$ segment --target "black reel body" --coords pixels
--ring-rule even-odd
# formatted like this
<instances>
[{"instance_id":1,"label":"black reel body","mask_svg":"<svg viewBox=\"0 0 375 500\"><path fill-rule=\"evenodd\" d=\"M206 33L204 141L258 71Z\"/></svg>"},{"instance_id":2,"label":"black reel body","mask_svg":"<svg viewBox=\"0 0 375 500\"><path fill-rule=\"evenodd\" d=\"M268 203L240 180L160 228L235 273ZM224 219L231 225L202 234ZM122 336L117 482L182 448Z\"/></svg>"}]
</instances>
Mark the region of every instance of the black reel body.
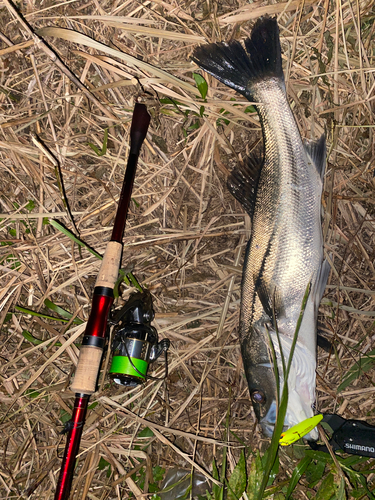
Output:
<instances>
[{"instance_id":1,"label":"black reel body","mask_svg":"<svg viewBox=\"0 0 375 500\"><path fill-rule=\"evenodd\" d=\"M112 345L112 362L109 372L112 379L118 384L128 386L135 386L146 381L149 364L155 361L164 351L166 360L166 375L167 373L167 353L170 343L168 339L164 339L159 343L157 330L151 324L154 318L154 313L151 294L146 290L132 295L124 306L117 314L112 322L116 328Z\"/></svg>"}]
</instances>

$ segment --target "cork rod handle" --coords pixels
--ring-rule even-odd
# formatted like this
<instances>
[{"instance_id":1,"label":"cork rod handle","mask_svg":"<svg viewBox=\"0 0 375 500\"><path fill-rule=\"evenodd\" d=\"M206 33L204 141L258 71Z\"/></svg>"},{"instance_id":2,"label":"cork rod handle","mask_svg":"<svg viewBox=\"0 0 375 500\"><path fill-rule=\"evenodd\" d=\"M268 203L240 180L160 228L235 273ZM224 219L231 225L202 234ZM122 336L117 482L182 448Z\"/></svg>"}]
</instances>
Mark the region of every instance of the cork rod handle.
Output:
<instances>
[{"instance_id":1,"label":"cork rod handle","mask_svg":"<svg viewBox=\"0 0 375 500\"><path fill-rule=\"evenodd\" d=\"M110 241L107 245L106 251L100 268L95 286L98 287L105 287L113 289L116 283L118 276L121 261L122 249L122 244L118 242L114 241Z\"/></svg>"},{"instance_id":2,"label":"cork rod handle","mask_svg":"<svg viewBox=\"0 0 375 500\"><path fill-rule=\"evenodd\" d=\"M80 352L77 369L75 375L73 382L71 386L71 390L76 393L87 394L92 395L96 390L96 382L98 377L103 349L92 346L82 346Z\"/></svg>"}]
</instances>

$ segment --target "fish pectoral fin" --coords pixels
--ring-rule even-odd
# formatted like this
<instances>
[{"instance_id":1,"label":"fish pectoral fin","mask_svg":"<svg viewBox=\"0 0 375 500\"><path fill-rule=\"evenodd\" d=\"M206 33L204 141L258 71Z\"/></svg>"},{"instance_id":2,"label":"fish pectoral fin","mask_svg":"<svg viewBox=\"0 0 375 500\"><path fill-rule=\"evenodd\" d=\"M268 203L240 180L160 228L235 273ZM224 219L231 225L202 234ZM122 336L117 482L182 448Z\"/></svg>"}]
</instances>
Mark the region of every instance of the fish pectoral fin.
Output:
<instances>
[{"instance_id":1,"label":"fish pectoral fin","mask_svg":"<svg viewBox=\"0 0 375 500\"><path fill-rule=\"evenodd\" d=\"M274 316L276 320L282 316L284 312L284 308L282 298L280 291L276 288L272 291L268 290L264 283L259 280L255 280L255 291L257 294L265 312L270 319L274 328Z\"/></svg>"},{"instance_id":2,"label":"fish pectoral fin","mask_svg":"<svg viewBox=\"0 0 375 500\"><path fill-rule=\"evenodd\" d=\"M322 263L319 270L319 274L313 289L312 292L312 297L314 301L316 309L318 308L325 290L329 275L331 270L330 265L326 258Z\"/></svg>"},{"instance_id":3,"label":"fish pectoral fin","mask_svg":"<svg viewBox=\"0 0 375 500\"><path fill-rule=\"evenodd\" d=\"M234 169L228 179L227 184L229 190L234 197L240 202L251 218L253 217L254 207L258 183L263 165L263 156L261 151L259 150L258 154L255 154L245 159L240 166Z\"/></svg>"},{"instance_id":4,"label":"fish pectoral fin","mask_svg":"<svg viewBox=\"0 0 375 500\"><path fill-rule=\"evenodd\" d=\"M311 141L304 139L304 146L307 153L313 162L321 179L323 179L325 170L326 162L326 144L325 133L316 141Z\"/></svg>"}]
</instances>

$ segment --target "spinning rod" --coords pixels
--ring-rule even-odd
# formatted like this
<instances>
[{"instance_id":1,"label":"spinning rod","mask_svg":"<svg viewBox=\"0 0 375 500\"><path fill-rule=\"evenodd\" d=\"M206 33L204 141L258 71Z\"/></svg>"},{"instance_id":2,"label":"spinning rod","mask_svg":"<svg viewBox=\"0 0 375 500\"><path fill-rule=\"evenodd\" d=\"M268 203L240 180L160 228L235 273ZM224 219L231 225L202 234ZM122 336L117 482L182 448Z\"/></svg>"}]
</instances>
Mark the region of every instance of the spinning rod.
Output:
<instances>
[{"instance_id":1,"label":"spinning rod","mask_svg":"<svg viewBox=\"0 0 375 500\"><path fill-rule=\"evenodd\" d=\"M68 425L68 435L55 495L54 500L67 500L70 494L76 458L80 443L90 397L95 391L105 340L109 313L114 299L113 290L118 277L121 260L123 246L122 242L140 149L146 136L150 121L150 117L144 104L136 103L133 114L130 132L130 151L124 180L117 210L111 238L107 246L95 285L90 314L83 339L74 380L70 388L75 394L75 399L72 417Z\"/></svg>"}]
</instances>

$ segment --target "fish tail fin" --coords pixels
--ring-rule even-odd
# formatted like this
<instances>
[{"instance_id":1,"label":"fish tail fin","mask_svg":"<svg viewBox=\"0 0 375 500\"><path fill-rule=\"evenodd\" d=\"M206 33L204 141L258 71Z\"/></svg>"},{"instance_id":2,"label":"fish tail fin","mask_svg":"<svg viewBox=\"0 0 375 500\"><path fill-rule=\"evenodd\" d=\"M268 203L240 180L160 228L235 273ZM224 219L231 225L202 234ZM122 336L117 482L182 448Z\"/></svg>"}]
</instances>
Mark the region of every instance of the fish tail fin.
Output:
<instances>
[{"instance_id":1,"label":"fish tail fin","mask_svg":"<svg viewBox=\"0 0 375 500\"><path fill-rule=\"evenodd\" d=\"M279 35L279 30L276 19L267 16L259 19L252 30L251 37L245 40L245 49L239 41L209 44L197 47L193 53L192 60L199 66L223 83L241 93L248 99L252 99L252 88L258 81L274 77L285 81L282 68L281 49Z\"/></svg>"}]
</instances>

